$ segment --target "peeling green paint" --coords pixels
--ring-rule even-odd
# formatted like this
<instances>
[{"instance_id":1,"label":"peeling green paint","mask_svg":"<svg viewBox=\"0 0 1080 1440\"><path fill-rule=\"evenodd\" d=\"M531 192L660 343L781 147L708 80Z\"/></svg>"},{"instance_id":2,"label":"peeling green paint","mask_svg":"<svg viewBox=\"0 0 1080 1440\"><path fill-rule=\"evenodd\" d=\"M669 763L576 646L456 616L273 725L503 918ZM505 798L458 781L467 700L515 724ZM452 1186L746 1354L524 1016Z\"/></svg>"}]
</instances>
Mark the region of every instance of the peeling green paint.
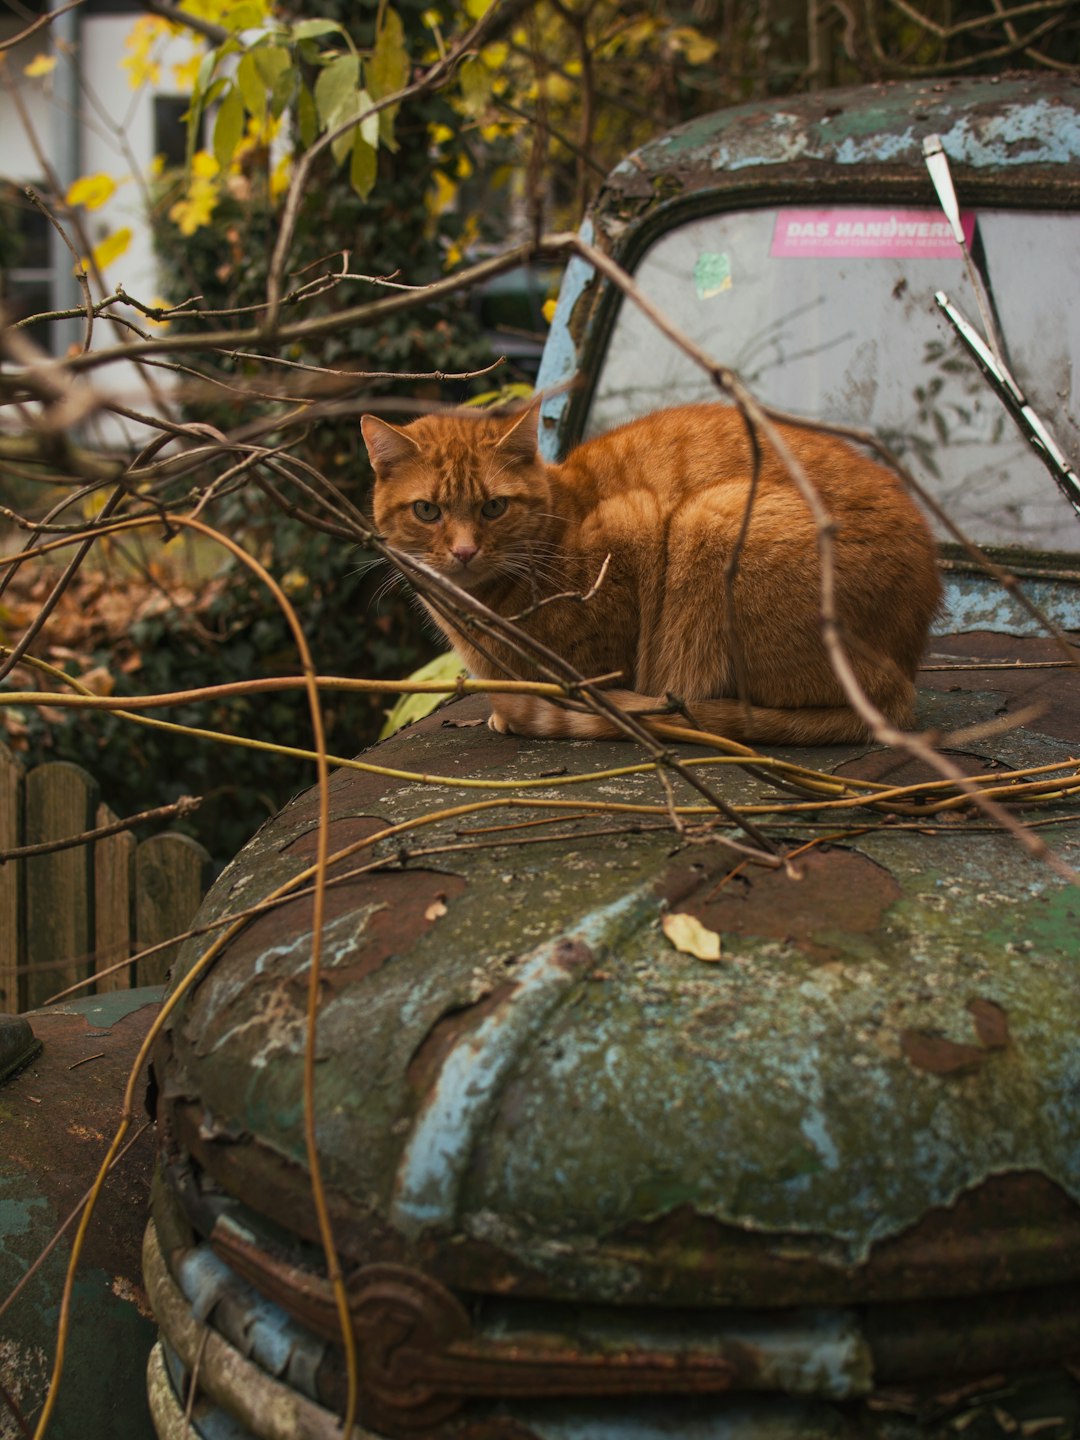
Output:
<instances>
[{"instance_id":1,"label":"peeling green paint","mask_svg":"<svg viewBox=\"0 0 1080 1440\"><path fill-rule=\"evenodd\" d=\"M998 834L931 837L884 829L816 858L804 882L753 875L744 908L728 895L702 904L723 906L723 961L710 966L673 951L660 930L664 874L683 889L702 866L691 906L730 868L723 851L707 844L676 854L669 831L444 856L439 871L359 881L351 904L415 933L354 983L340 948L362 957L366 931L334 922L328 932L327 973L345 978L327 994L318 1025L319 1140L328 1183L374 1208L413 1245L454 1234L502 1251L556 1283L615 1299L651 1282L604 1239L683 1208L749 1235L797 1237L830 1266L864 1265L877 1246L1001 1172L1039 1172L1080 1202L1080 974L1075 937L1076 894ZM174 1035L178 1085L232 1133L257 1132L269 1149L301 1165L302 1003L309 944L298 918L288 939L253 941L199 986ZM589 941L591 959L558 982L540 1028L515 1029L514 997L531 960L559 940L585 936L582 918L643 889L654 893L630 928ZM500 749L499 774L529 776L551 766L550 746L441 727L446 712L383 747L385 761L439 772L450 751ZM311 801L302 799L265 830L208 902L210 916L241 894L246 904L282 880L290 838L303 831ZM988 1000L1007 1013L1009 1046L977 1053L974 1073L938 1074L919 1068L903 1050L907 1031L978 1048L970 1003ZM427 1210L406 1201L426 1115L442 1115L438 1145L456 1179L451 1200ZM451 803L434 787L401 786L384 814L398 821ZM337 783L335 814L378 814L373 781L352 777ZM995 742L998 754L1065 760L1070 747L1046 737L1010 735ZM656 778L640 774L592 784L593 796L659 800ZM581 770L626 760L619 745L562 745L558 758ZM986 697L928 695L935 723L955 729ZM451 1021L456 1029L420 1092L407 1077ZM456 884L445 918L422 921L425 896ZM724 792L734 800L760 793L757 781L726 771ZM1080 864L1080 833L1065 828L1055 842L1064 859ZM461 1104L484 1119L478 1126L453 1120ZM526 808L499 813L499 824L530 816ZM494 1071L485 1058L492 1045L506 1046ZM857 752L829 751L834 766ZM424 840L452 839L449 826Z\"/></svg>"}]
</instances>

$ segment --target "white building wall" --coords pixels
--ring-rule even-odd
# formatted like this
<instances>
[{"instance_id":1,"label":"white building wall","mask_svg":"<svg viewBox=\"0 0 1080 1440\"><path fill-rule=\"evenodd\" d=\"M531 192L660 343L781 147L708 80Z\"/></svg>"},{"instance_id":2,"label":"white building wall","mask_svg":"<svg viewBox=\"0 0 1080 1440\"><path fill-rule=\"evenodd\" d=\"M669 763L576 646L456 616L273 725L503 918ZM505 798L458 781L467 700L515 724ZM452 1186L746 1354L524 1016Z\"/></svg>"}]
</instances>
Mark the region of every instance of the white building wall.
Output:
<instances>
[{"instance_id":1,"label":"white building wall","mask_svg":"<svg viewBox=\"0 0 1080 1440\"><path fill-rule=\"evenodd\" d=\"M149 304L158 298L160 287L147 213L148 195L146 184L155 151L153 95L181 93L171 67L190 58L195 38L169 38L154 49L162 67L157 83L132 90L123 62L136 14L80 15L78 25L77 58L81 96L77 116L63 105L61 67L68 63L62 55L52 74L34 78L25 75L25 68L37 55L55 53L51 27L45 27L7 52L6 69L19 94L40 148L53 165L64 152L64 129L75 136L78 174L107 173L119 183L115 195L99 209L81 211L84 230L92 246L124 226L133 231L130 246L105 272L105 294L121 285L127 293ZM10 95L0 86L0 176L17 184L41 185L45 177L33 143ZM94 383L141 411L153 408L145 385L132 365L116 365L94 372ZM71 291L70 269L55 265L57 304L79 304L79 291ZM94 348L109 346L124 338L102 318L95 323ZM114 442L141 438L128 427L119 435L116 424L105 419L98 438ZM0 41L18 32L26 24L9 16L0 20ZM66 330L63 343L81 342L84 326L77 320ZM154 384L168 388L168 375L158 369ZM129 316L145 328L146 322L134 311ZM33 257L35 266L48 264L46 257ZM102 293L92 280L95 300ZM72 264L64 251L63 267ZM65 185L75 176L60 176Z\"/></svg>"}]
</instances>

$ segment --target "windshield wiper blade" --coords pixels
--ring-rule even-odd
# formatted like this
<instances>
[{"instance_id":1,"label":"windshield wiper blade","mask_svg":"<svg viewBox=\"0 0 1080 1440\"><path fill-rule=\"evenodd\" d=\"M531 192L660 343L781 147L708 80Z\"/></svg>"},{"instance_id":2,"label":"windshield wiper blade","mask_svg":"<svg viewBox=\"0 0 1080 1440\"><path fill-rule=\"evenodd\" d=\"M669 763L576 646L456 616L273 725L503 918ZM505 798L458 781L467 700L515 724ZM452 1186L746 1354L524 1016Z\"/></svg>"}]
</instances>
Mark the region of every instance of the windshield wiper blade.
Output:
<instances>
[{"instance_id":1,"label":"windshield wiper blade","mask_svg":"<svg viewBox=\"0 0 1080 1440\"><path fill-rule=\"evenodd\" d=\"M935 301L974 360L984 377L997 394L1022 433L1049 471L1076 514L1080 519L1080 480L1057 443L1048 426L1032 408L1003 360L996 357L974 327L943 291L935 294Z\"/></svg>"}]
</instances>

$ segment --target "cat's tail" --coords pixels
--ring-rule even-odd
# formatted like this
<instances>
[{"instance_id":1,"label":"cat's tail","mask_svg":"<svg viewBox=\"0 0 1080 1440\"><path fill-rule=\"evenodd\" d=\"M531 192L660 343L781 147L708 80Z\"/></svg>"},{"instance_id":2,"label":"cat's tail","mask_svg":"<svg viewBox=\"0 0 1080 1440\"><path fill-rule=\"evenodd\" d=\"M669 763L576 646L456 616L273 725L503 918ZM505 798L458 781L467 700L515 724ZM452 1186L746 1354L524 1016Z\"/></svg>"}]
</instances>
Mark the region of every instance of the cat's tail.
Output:
<instances>
[{"instance_id":1,"label":"cat's tail","mask_svg":"<svg viewBox=\"0 0 1080 1440\"><path fill-rule=\"evenodd\" d=\"M844 706L783 709L744 704L734 699L696 700L687 704L684 714L670 711L667 700L622 690L605 690L604 695L628 713L652 712L652 718L662 723L702 730L738 742L789 745L860 743L870 738L866 724L851 708ZM562 708L534 695L493 695L490 727L496 731L538 738L623 738L624 732L609 718L590 711ZM902 729L912 726L913 687L906 681L906 694L897 687L897 694L882 706L889 720ZM647 713L641 717L646 726L651 722Z\"/></svg>"}]
</instances>

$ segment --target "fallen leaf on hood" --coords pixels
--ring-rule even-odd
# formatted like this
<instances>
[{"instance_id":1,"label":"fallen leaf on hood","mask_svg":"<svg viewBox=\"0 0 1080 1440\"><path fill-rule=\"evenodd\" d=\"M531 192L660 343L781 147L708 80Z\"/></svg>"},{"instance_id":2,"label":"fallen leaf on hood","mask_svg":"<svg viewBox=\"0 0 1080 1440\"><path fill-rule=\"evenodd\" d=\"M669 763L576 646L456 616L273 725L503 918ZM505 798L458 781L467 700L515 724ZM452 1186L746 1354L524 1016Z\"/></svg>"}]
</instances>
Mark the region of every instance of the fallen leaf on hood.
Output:
<instances>
[{"instance_id":1,"label":"fallen leaf on hood","mask_svg":"<svg viewBox=\"0 0 1080 1440\"><path fill-rule=\"evenodd\" d=\"M708 929L694 916L682 912L670 913L663 915L662 926L664 934L676 949L706 961L719 961L721 952L720 935Z\"/></svg>"},{"instance_id":2,"label":"fallen leaf on hood","mask_svg":"<svg viewBox=\"0 0 1080 1440\"><path fill-rule=\"evenodd\" d=\"M913 1030L904 1030L899 1037L903 1053L910 1063L917 1068L938 1075L954 1075L968 1073L976 1069L985 1061L987 1051L979 1047L954 1042L944 1037Z\"/></svg>"},{"instance_id":3,"label":"fallen leaf on hood","mask_svg":"<svg viewBox=\"0 0 1080 1440\"><path fill-rule=\"evenodd\" d=\"M971 1014L978 1039L988 1049L994 1050L1006 1048L1009 1042L1009 1031L1007 1014L1004 1009L995 1002L978 996L969 1002L967 1008Z\"/></svg>"}]
</instances>

